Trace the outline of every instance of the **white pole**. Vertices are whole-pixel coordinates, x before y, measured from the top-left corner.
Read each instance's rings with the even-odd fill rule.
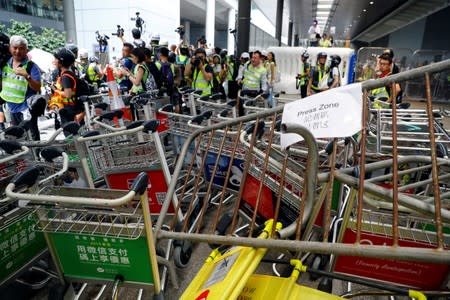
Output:
[[[234,35],[230,33],[229,32],[230,29],[236,29],[236,23],[235,25],[236,17],[236,11],[234,8],[230,8],[228,11],[228,23],[227,38],[228,54],[234,54],[235,46],[235,44]]]
[[[215,41],[214,43],[215,35],[215,0],[207,0],[206,5],[206,30],[205,39],[206,37],[208,47],[210,48],[214,47]]]

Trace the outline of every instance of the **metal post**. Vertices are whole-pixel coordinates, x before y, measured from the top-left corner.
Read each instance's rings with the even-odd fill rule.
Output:
[[[184,24],[185,35],[184,38],[186,45],[190,45],[191,43],[190,44],[191,38],[190,40],[191,30],[191,22],[189,21],[185,21]]]
[[[230,30],[234,30],[236,27],[236,13],[235,9],[231,8],[228,11],[228,29]],[[227,35],[227,42],[228,54],[236,54],[235,51],[235,39],[234,34],[228,32]]]
[[[293,27],[293,23],[290,19],[289,23],[288,32],[288,46],[292,46],[292,35]]]
[[[206,3],[206,37],[207,43],[210,48],[215,46],[215,0],[207,0]]]
[[[281,46],[281,40],[282,28],[282,24],[283,8],[284,0],[277,0],[277,4],[276,21],[276,32],[275,37],[278,41],[278,46]]]
[[[72,43],[77,44],[76,26],[75,17],[74,1],[72,0],[64,0],[63,3],[64,26],[64,28],[66,32],[66,40],[68,43]]]
[[[300,35],[296,34],[294,36],[294,46],[297,47],[299,46],[299,36]]]
[[[241,0],[238,4],[238,21],[237,44],[237,51],[236,55],[239,55],[243,52],[248,52],[249,48],[250,32],[250,20],[251,4],[251,0]]]

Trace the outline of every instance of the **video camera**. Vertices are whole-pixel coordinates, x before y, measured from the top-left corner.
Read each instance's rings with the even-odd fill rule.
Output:
[[[184,27],[185,26],[181,25],[174,31],[176,32],[180,35],[180,39],[183,39],[184,37],[185,32]]]
[[[124,29],[120,26],[122,25],[117,25],[117,31],[114,33],[111,34],[120,38],[124,36]]]
[[[100,35],[99,31],[97,31],[95,32],[96,36],[96,39],[99,44],[100,48],[101,49],[99,49],[101,53],[104,53],[108,44],[108,40],[109,38],[108,36],[104,34],[105,35]]]
[[[136,16],[134,19],[132,16],[131,20],[134,21],[135,21],[135,27],[138,28],[141,33],[142,33],[143,24],[145,23],[143,19],[140,16],[140,12],[136,12]]]

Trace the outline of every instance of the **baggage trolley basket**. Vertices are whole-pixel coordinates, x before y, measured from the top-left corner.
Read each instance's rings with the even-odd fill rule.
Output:
[[[194,234],[181,232],[175,232],[161,229],[162,221],[158,220],[154,231],[158,239],[188,239],[193,241],[213,243],[220,245],[247,246],[257,248],[270,248],[271,250],[292,251],[299,253],[309,252],[336,255],[347,255],[375,258],[384,258],[407,261],[444,264],[448,265],[450,261],[449,250],[444,247],[443,222],[447,222],[449,213],[442,206],[437,180],[432,180],[433,192],[430,202],[421,202],[413,197],[402,194],[398,194],[396,185],[399,178],[397,173],[393,171],[393,189],[389,190],[365,181],[364,176],[354,177],[339,171],[334,170],[334,164],[330,172],[324,175],[329,181],[329,185],[333,184],[335,178],[343,183],[358,187],[358,202],[356,214],[356,236],[355,243],[350,244],[342,243],[329,243],[326,236],[322,242],[295,240],[245,238],[229,235],[224,236],[205,233],[202,232],[215,232],[215,226],[212,231],[200,229]],[[393,199],[393,223],[394,241],[392,245],[368,245],[363,243],[361,239],[362,230],[361,226],[363,214],[363,195],[366,190],[385,199]],[[416,209],[424,216],[434,216],[435,222],[437,244],[431,248],[427,248],[398,244],[398,235],[399,225],[398,204]],[[363,83],[364,101],[362,124],[365,129],[367,117],[367,90],[381,86],[396,81],[418,77],[425,74],[427,79],[429,73],[439,72],[450,68],[450,60],[409,71],[383,79]],[[187,151],[188,145],[201,135],[211,135],[215,130],[219,130],[239,123],[266,117],[273,113],[281,111],[281,108],[273,108],[263,112],[245,116],[229,122],[224,122],[196,130],[187,140],[182,149],[182,157]],[[361,146],[359,154],[360,174],[366,174],[365,166],[366,152],[366,131],[362,130]],[[308,191],[315,191],[315,184],[316,176],[304,175],[306,191],[301,197],[311,197],[314,201],[315,194]],[[435,146],[431,146],[431,158],[427,158],[432,165],[433,178],[437,178],[436,167],[440,160],[435,157]],[[396,151],[396,133],[393,133],[393,160],[389,162],[397,168],[401,159]],[[174,191],[174,186],[170,185],[165,203],[160,214],[164,214],[170,198]],[[173,174],[176,179],[183,166],[181,162],[178,162]],[[289,132],[300,125],[285,124],[285,130]],[[310,172],[316,169],[317,161],[313,166],[305,168]],[[434,132],[430,131],[431,144],[435,141]],[[277,233],[281,237],[288,236],[281,230]],[[232,220],[230,228],[232,232],[235,228]],[[330,208],[328,204],[326,214],[329,215]],[[241,196],[239,193],[236,201],[240,201]],[[300,227],[296,227],[292,232],[297,232]],[[216,223],[212,223],[216,226],[219,218],[215,217]],[[428,119],[432,119],[431,113],[428,113]],[[431,99],[428,99],[428,105],[431,106]],[[395,107],[392,114],[396,116]],[[217,281],[223,281],[221,276]],[[243,163],[250,164],[247,160]],[[249,230],[252,231],[252,223]],[[200,283],[200,287],[206,287]],[[313,186],[309,186],[314,181]],[[397,122],[394,118],[393,123]]]
[[[113,299],[117,299],[119,292],[118,287],[125,286],[142,289],[153,287],[155,300],[163,298],[159,276],[158,263],[164,263],[165,259],[157,258],[152,230],[152,222],[150,218],[148,199],[146,193],[148,179],[146,173],[141,173],[134,181],[129,191],[102,189],[98,190],[74,188],[50,187],[40,190],[38,194],[29,194],[15,191],[16,186],[33,185],[37,174],[36,169],[30,168],[17,176],[7,188],[6,193],[10,198],[28,200],[27,208],[36,213],[35,224],[37,230],[43,232],[62,284],[66,280],[78,282],[90,282],[114,285],[113,294]],[[165,264],[173,276],[170,264]]]
[[[428,123],[428,116],[426,110],[416,109],[397,109],[397,149],[401,155],[421,155],[419,154],[429,155],[431,151]],[[378,110],[371,110],[370,112],[374,119],[369,126],[369,135],[371,143],[368,151],[375,154],[388,155],[392,153],[392,123],[392,109],[380,109]],[[442,117],[438,110],[433,110],[433,122],[432,126],[435,132],[435,142],[443,149],[437,149],[447,155],[450,141],[450,136],[440,123]]]
[[[7,185],[17,177],[23,170],[16,166],[14,170],[15,174],[9,172],[7,177],[1,179],[0,183],[3,187],[2,198],[0,201],[0,251],[2,255],[0,269],[0,284],[6,284],[11,281],[17,279],[26,286],[32,289],[39,289],[47,284],[51,277],[45,270],[34,268],[33,264],[46,255],[47,249],[44,237],[40,232],[36,231],[35,224],[35,217],[34,212],[28,209],[24,208],[20,200],[9,198],[5,193]],[[52,147],[41,148],[40,156],[45,159],[45,163],[41,161],[29,161],[24,168],[32,166],[38,170],[36,177],[37,186],[43,186],[47,185],[64,174],[68,167],[68,156],[59,149]],[[13,160],[28,152],[28,148],[13,141],[1,141],[0,145],[11,150],[22,150],[12,154],[9,158]],[[20,278],[26,271],[26,274],[34,274],[28,279]]]

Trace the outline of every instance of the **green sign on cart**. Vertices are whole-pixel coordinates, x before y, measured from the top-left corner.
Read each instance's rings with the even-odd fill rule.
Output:
[[[51,233],[50,238],[54,246],[62,268],[64,275],[68,277],[83,279],[106,280],[114,280],[117,275],[121,275],[125,281],[143,284],[153,284],[153,279],[147,245],[148,244],[144,236],[134,240],[119,238],[93,236],[86,234],[55,233]]]
[[[2,282],[12,275],[22,267],[28,263],[35,257],[41,253],[47,246],[42,233],[35,231],[36,220],[34,215],[30,210],[30,212],[22,216],[15,221],[5,226],[0,228],[0,282]]]

